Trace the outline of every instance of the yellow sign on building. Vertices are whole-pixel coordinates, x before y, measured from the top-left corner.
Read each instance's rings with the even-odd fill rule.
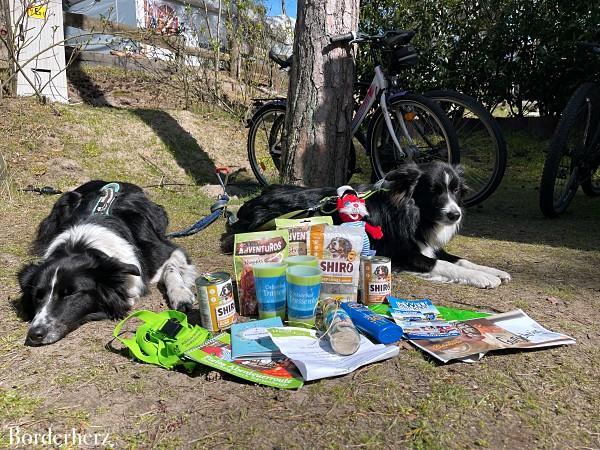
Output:
[[[27,15],[32,18],[41,19],[46,19],[47,11],[47,5],[45,4],[34,4],[27,9]]]

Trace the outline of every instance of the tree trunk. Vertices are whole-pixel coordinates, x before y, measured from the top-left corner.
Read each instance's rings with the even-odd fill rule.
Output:
[[[3,25],[6,34],[2,36],[3,40],[0,40],[0,46],[5,46],[4,51],[0,51],[1,55],[6,55],[6,60],[8,68],[8,85],[4,85],[0,80],[0,99],[2,96],[4,88],[7,90],[10,96],[16,96],[16,75],[15,77],[16,69],[13,58],[15,51],[14,46],[13,21],[9,0],[0,0],[0,25]]]
[[[237,26],[235,26],[234,30],[231,34],[230,41],[230,76],[236,80],[240,80],[241,57],[240,52],[240,48],[236,31],[237,31]]]
[[[330,45],[329,37],[358,30],[359,0],[299,0],[294,43],[293,63],[290,73],[290,83],[288,93],[288,107],[285,126],[287,139],[284,151],[282,177],[284,182],[309,186],[340,185],[346,182],[349,149],[351,140],[350,125],[353,107],[352,92],[354,77],[354,63],[349,46]]]

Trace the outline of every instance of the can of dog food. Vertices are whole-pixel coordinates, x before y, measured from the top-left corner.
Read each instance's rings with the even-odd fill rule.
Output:
[[[362,301],[364,305],[379,304],[384,302],[387,296],[391,294],[391,262],[390,258],[381,256],[375,256],[360,262],[363,269],[363,284]]]
[[[237,316],[234,299],[232,283],[230,275],[225,272],[214,272],[212,273],[202,273],[196,280],[197,294],[202,326],[212,332],[228,329],[236,322]]]
[[[361,256],[360,260],[359,273],[358,296],[359,301],[364,301],[365,296],[364,283],[365,263],[372,260],[375,256]]]

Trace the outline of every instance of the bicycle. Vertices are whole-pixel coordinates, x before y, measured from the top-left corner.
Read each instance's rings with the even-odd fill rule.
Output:
[[[539,191],[540,209],[545,216],[551,218],[556,217],[564,212],[571,202],[580,186],[585,194],[589,196],[600,196],[600,190],[600,129],[600,84],[592,82],[587,82],[580,85],[571,96],[562,112],[547,154],[541,178]],[[578,45],[596,55],[600,55],[600,43],[579,42]]]
[[[350,33],[330,38],[331,44],[370,43],[373,49],[379,50],[382,58],[379,64],[374,67],[374,78],[362,96],[365,85],[357,82],[355,91],[362,99],[352,120],[351,132],[364,149],[371,162],[374,178],[381,179],[387,172],[408,161],[423,162],[440,159],[458,165],[460,157],[456,135],[449,119],[437,103],[429,98],[400,89],[397,76],[400,71],[417,63],[418,56],[414,48],[408,44],[414,35],[414,31],[392,30],[376,35],[369,35],[362,33]],[[266,101],[257,98],[257,109],[248,122],[248,155],[253,173],[263,186],[279,181],[286,106],[286,98],[277,98]],[[291,61],[278,58],[270,51],[269,56],[282,68],[290,67]],[[350,164],[348,179],[354,171],[356,153],[353,144],[350,150]],[[361,128],[366,119],[368,127],[366,137]]]
[[[450,119],[458,138],[459,148],[459,159],[465,170],[466,183],[471,188],[470,192],[463,200],[465,207],[473,206],[487,199],[495,190],[501,182],[506,168],[507,158],[506,144],[499,126],[488,110],[474,99],[464,94],[449,90],[434,90],[423,94],[436,102]],[[269,184],[264,175],[268,171],[273,179],[279,176],[278,167],[281,152],[281,134],[284,120],[286,99],[281,97],[267,102],[262,99],[257,99],[259,108],[249,122],[248,152],[250,162],[256,161],[261,167],[253,171],[261,184]],[[360,99],[365,96],[371,84],[356,82],[353,94]],[[291,58],[285,59],[280,58],[271,51],[268,56],[284,70],[291,66]],[[355,137],[365,150],[366,154],[370,156],[364,132],[356,131]],[[256,135],[254,130],[263,127],[267,130],[262,143],[257,145],[255,141]],[[349,177],[355,172],[356,156],[353,145],[350,154],[350,162]],[[260,151],[262,158],[257,156],[257,148],[267,148],[266,152]],[[380,176],[375,169],[375,175]]]

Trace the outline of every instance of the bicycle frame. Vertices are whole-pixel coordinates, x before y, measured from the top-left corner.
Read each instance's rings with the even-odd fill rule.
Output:
[[[387,99],[386,95],[389,84],[380,66],[376,66],[374,70],[375,74],[373,79],[369,87],[366,95],[352,120],[351,129],[352,137],[356,134],[360,126],[373,106],[379,95],[379,105],[382,109],[384,120],[388,129],[389,133],[396,148],[400,153],[400,157],[407,157],[406,153],[401,146],[398,140],[390,118],[387,106]],[[401,113],[397,118],[403,132],[411,146],[414,145]]]

